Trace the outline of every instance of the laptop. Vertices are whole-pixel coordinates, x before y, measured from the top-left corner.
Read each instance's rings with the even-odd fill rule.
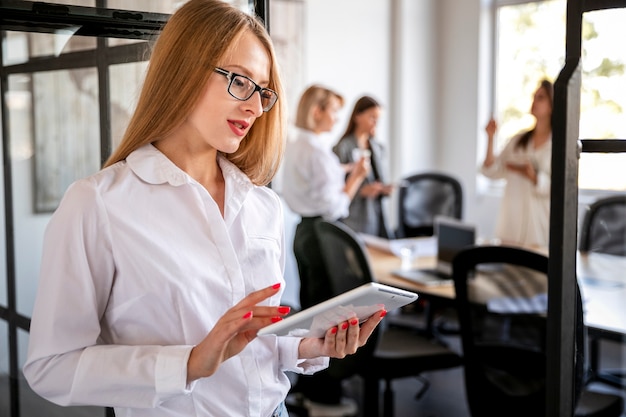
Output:
[[[405,270],[399,269],[392,271],[393,275],[415,282],[422,285],[439,285],[452,284],[452,260],[458,252],[467,247],[475,244],[476,234],[476,230],[475,226],[450,217],[436,216],[434,224],[434,228],[437,239],[437,259],[435,268],[421,268]]]

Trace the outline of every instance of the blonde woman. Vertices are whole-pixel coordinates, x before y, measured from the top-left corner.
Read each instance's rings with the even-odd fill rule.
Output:
[[[50,221],[45,237],[39,289],[32,320],[30,343],[24,373],[31,387],[40,395],[60,405],[114,406],[116,416],[287,416],[283,401],[291,385],[284,371],[310,373],[326,368],[329,357],[342,358],[362,346],[385,313],[374,315],[360,327],[351,323],[329,329],[324,338],[256,336],[259,329],[282,318],[290,309],[279,304],[283,288],[284,246],[280,200],[266,185],[281,162],[283,133],[282,89],[272,45],[267,32],[256,19],[220,0],[189,0],[170,18],[155,46],[138,105],[121,144],[101,171],[72,185]]]
[[[347,177],[344,168],[332,150],[332,142],[322,134],[331,131],[337,120],[337,114],[345,102],[343,97],[335,91],[320,85],[312,85],[303,92],[298,105],[295,124],[298,129],[296,140],[289,143],[286,151],[284,165],[283,196],[290,209],[301,216],[301,222],[297,225],[294,238],[294,254],[297,262],[300,280],[300,306],[306,308],[332,297],[331,286],[322,260],[320,243],[315,234],[314,225],[319,219],[336,220],[346,217],[349,212],[350,202],[359,189],[369,170],[369,161],[364,158],[356,162]],[[299,378],[298,390],[302,390],[306,398],[316,403],[340,405],[342,395],[340,380],[332,377],[325,371],[307,378]],[[347,406],[346,414],[355,411],[353,406]]]

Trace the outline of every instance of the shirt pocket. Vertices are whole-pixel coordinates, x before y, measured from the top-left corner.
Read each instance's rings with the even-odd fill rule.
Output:
[[[249,275],[245,278],[254,282],[254,287],[260,289],[278,283],[284,284],[281,247],[280,242],[278,238],[267,234],[256,234],[252,232],[247,234],[246,245],[246,257],[245,262],[246,266],[244,274]],[[271,301],[276,305],[280,298],[273,300],[274,296]]]

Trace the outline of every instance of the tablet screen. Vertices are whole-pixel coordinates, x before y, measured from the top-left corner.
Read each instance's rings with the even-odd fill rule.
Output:
[[[258,331],[259,336],[270,334],[282,336],[297,333],[298,336],[313,337],[323,337],[328,329],[357,316],[361,323],[377,311],[384,310],[391,311],[416,300],[419,296],[412,292],[378,283],[368,283],[309,308],[289,316],[283,320],[265,327]]]

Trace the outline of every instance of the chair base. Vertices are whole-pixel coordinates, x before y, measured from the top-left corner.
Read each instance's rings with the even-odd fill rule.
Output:
[[[624,408],[624,402],[622,397],[618,395],[598,392],[586,389],[582,392],[573,417],[617,417],[621,416]]]

